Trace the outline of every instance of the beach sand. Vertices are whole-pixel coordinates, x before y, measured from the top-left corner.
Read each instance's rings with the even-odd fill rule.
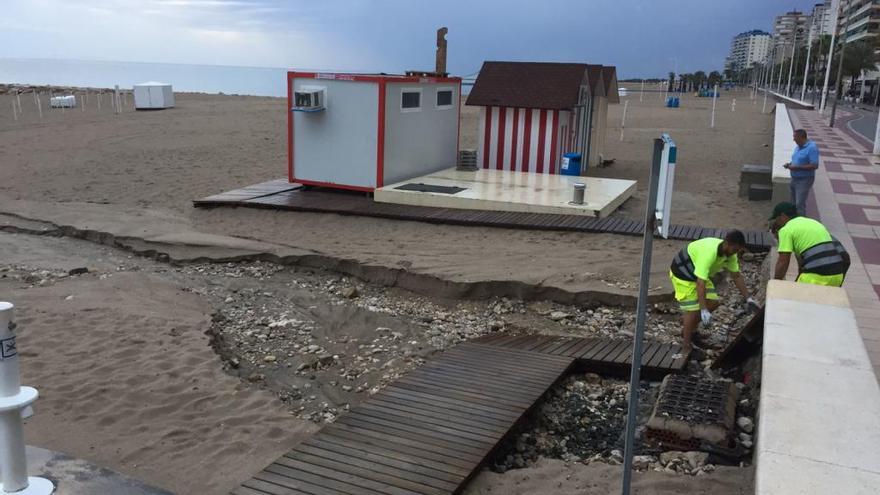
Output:
[[[221,361],[209,345],[207,333],[213,311],[199,296],[157,274],[116,268],[132,263],[115,249],[99,248],[88,242],[0,233],[0,252],[4,253],[3,264],[32,266],[54,272],[89,266],[93,273],[60,279],[35,288],[0,273],[0,299],[15,301],[23,384],[36,386],[41,395],[25,428],[26,442],[76,456],[180,494],[226,493],[318,428],[313,423],[293,418],[271,392],[248,386],[238,378],[223,372]]]
[[[366,218],[244,209],[193,210],[192,199],[286,175],[285,100],[272,98],[179,94],[173,110],[113,114],[107,107],[45,112],[43,121],[24,98],[24,113],[17,123],[6,112],[0,115],[0,212],[79,228],[81,234],[99,242],[109,233],[133,243],[151,234],[207,255],[218,238],[323,256],[359,265],[401,269],[453,282],[510,281],[573,292],[594,290],[634,292],[642,240],[637,237],[444,226]],[[27,442],[81,457],[177,493],[223,493],[254,473],[315,429],[311,423],[295,419],[272,394],[224,373],[206,335],[213,308],[183,284],[131,268],[115,274],[118,265],[132,262],[126,253],[106,247],[72,248],[69,241],[0,234],[4,264],[65,269],[96,266],[98,273],[25,289],[21,282],[0,278],[0,295],[18,304],[24,383],[37,386],[43,395],[26,427]],[[664,109],[657,93],[640,103],[631,95],[625,142],[618,142],[621,105],[610,106],[607,155],[616,162],[596,175],[639,180],[639,194],[618,214],[641,219],[652,138],[669,131],[680,145],[673,221],[717,227],[761,228],[769,205],[737,199],[739,167],[745,163],[768,163],[771,120],[739,93],[736,113],[729,112],[730,96],[724,92],[715,129],[708,129],[708,100],[684,97],[680,109]],[[467,493],[573,493],[568,473],[552,462],[547,467],[478,476]],[[728,478],[722,472],[701,478],[641,476],[647,493],[694,493],[733,494],[720,486],[745,486],[737,470]],[[657,241],[652,286],[665,286],[667,264],[682,242]],[[597,483],[591,493],[609,493],[614,486],[612,467],[578,466]],[[462,147],[476,140],[475,108],[463,111]],[[0,96],[0,108],[10,108],[10,96]]]
[[[362,264],[401,269],[455,282],[514,281],[577,292],[628,286],[633,295],[632,281],[637,278],[641,241],[638,237],[445,226],[333,215],[224,208],[208,210],[191,208],[192,199],[286,175],[285,100],[273,98],[179,94],[175,109],[152,112],[135,112],[129,109],[116,116],[105,105],[99,114],[92,102],[86,111],[46,112],[42,122],[26,101],[20,121],[0,120],[0,148],[4,165],[0,171],[0,212],[21,213],[26,209],[15,201],[38,202],[44,210],[75,214],[79,226],[88,226],[96,210],[102,211],[100,230],[132,235],[132,226],[157,219],[187,232],[254,239]],[[673,210],[673,222],[723,228],[762,229],[768,203],[747,201],[737,197],[739,169],[744,163],[770,163],[771,115],[760,115],[760,105],[751,105],[747,92],[736,94],[741,101],[733,114],[729,108],[731,93],[724,93],[719,103],[715,129],[708,129],[708,99],[683,96],[681,109],[663,108],[660,94],[646,94],[644,103],[630,95],[626,140],[619,142],[619,122],[622,105],[610,105],[606,155],[616,160],[613,165],[590,174],[639,180],[637,196],[625,203],[618,215],[640,219],[644,217],[644,198],[653,139],[666,131],[679,141],[679,159]],[[477,108],[464,106],[461,130],[463,147],[474,146],[477,132]],[[669,260],[683,243],[661,240],[655,243],[655,257]],[[663,262],[652,272],[661,287],[669,290]],[[0,108],[10,103],[11,96],[0,97]]]

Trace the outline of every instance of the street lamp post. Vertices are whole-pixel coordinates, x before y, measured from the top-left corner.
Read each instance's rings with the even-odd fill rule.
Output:
[[[791,54],[785,94],[790,97],[791,95],[791,83],[793,71],[794,66],[796,62],[796,50],[798,33],[801,31],[800,28],[795,28],[793,31],[792,50]]]
[[[820,112],[824,112],[826,107],[829,81],[830,77],[831,67],[833,60],[833,53],[838,25],[840,5],[840,0],[833,0],[834,20],[830,43],[826,60],[826,69],[820,104]]]
[[[847,1],[847,13],[843,31],[841,38],[841,43],[840,56],[835,86],[835,96],[832,107],[832,112],[830,117],[829,126],[833,128],[836,114],[837,105],[842,91],[841,84],[842,72],[846,47],[851,10],[851,0]]]
[[[810,28],[808,39],[808,48],[806,56],[805,67],[803,78],[802,90],[800,100],[802,101],[804,100],[807,86],[807,81],[809,72],[811,51],[812,45],[812,38],[813,30],[814,29]]]

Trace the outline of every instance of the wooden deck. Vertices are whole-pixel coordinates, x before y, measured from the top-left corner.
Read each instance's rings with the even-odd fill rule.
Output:
[[[625,377],[629,376],[632,354],[633,341],[628,340],[601,338],[587,338],[535,335],[512,336],[500,333],[473,340],[476,342],[490,345],[574,358],[579,370],[588,371]],[[671,373],[681,372],[687,362],[687,356],[681,353],[681,346],[677,344],[664,344],[653,342],[645,342],[643,347],[641,376],[648,380],[658,380]]]
[[[424,494],[436,495],[457,493],[475,473],[505,435],[558,379],[564,377],[574,358],[466,342],[445,352],[441,356],[393,383],[301,444],[233,491],[236,495],[291,495],[296,494],[401,495]]]
[[[628,340],[495,334],[453,347],[437,358],[391,384],[289,452],[232,492],[237,495],[347,494],[352,495],[454,494],[459,492],[493,452],[502,439],[552,386],[577,364],[580,368],[595,371],[628,373],[632,343]],[[646,343],[642,361],[645,378],[658,377],[681,370],[687,360],[674,356],[681,350],[678,345]]]
[[[280,179],[222,193],[193,201],[195,207],[233,206],[311,212],[330,213],[445,224],[538,230],[571,231],[642,236],[644,222],[616,217],[597,218],[572,215],[473,210],[376,203],[364,193],[326,190],[307,190],[298,185]],[[688,225],[673,225],[668,233],[671,239],[692,241],[706,237],[723,237],[726,230]],[[748,249],[754,251],[766,251],[774,244],[770,232],[744,231]]]

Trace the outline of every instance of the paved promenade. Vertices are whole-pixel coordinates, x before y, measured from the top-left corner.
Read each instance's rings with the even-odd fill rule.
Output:
[[[852,263],[844,286],[847,292],[876,375],[880,378],[880,161],[872,154],[865,140],[856,138],[845,125],[848,114],[842,115],[837,127],[831,129],[817,112],[808,110],[790,110],[793,128],[804,128],[820,148],[820,165],[808,211],[809,215],[819,219],[846,246],[852,257]]]

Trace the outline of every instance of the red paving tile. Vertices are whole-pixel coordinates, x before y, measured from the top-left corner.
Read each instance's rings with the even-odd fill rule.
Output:
[[[854,192],[851,186],[851,182],[844,180],[830,179],[832,189],[834,193],[853,194]]]
[[[872,221],[868,219],[864,211],[865,206],[846,204],[838,204],[840,211],[845,222],[859,224],[867,224],[880,226],[880,222]]]
[[[862,263],[869,264],[880,264],[880,239],[873,239],[854,237],[852,239]]]
[[[874,289],[878,296],[879,298],[880,296],[880,285],[873,285]]]
[[[839,162],[827,160],[823,160],[821,165],[825,166],[826,170],[833,172],[843,172],[841,165],[843,165]]]

